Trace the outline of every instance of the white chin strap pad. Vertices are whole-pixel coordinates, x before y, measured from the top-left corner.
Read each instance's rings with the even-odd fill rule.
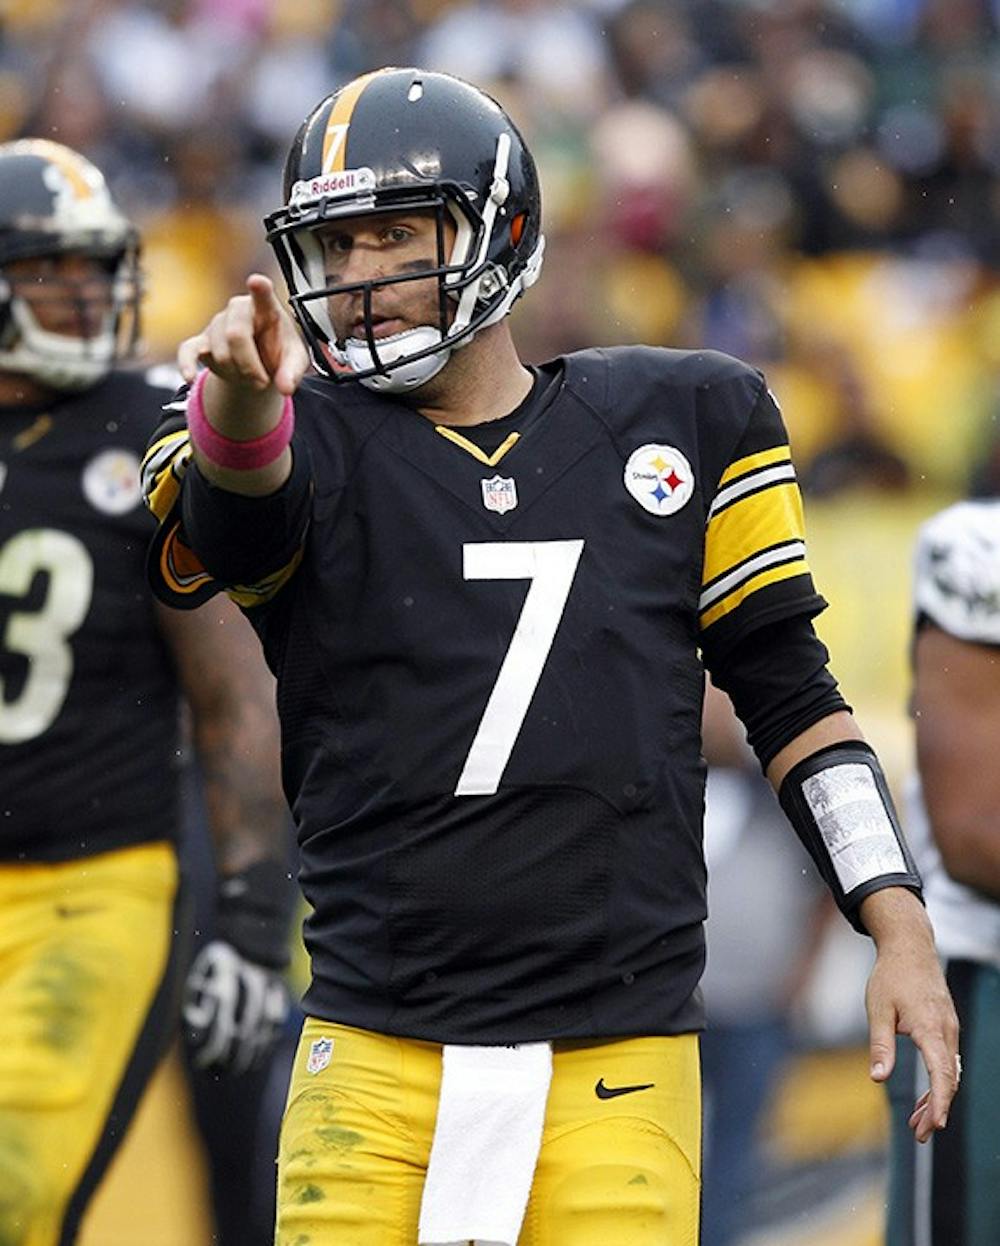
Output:
[[[360,384],[378,393],[402,393],[414,389],[427,382],[443,368],[451,353],[451,348],[446,347],[422,358],[394,365],[397,360],[440,345],[443,340],[440,330],[430,326],[420,326],[377,341],[378,360],[374,357],[366,341],[354,338],[347,340],[342,356],[345,363],[357,373],[380,365],[392,368],[388,375],[377,374],[361,379]]]
[[[112,317],[107,316],[107,322],[99,335],[87,340],[42,330],[29,307],[22,298],[12,298],[10,302],[10,311],[17,330],[14,340],[7,349],[0,349],[0,369],[28,375],[54,388],[68,391],[88,388],[103,378],[113,365],[115,354],[115,335]]]

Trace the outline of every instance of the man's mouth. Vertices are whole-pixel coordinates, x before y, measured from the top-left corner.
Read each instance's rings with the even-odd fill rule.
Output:
[[[405,331],[406,327],[406,322],[397,317],[384,317],[376,315],[371,318],[372,335],[376,340],[386,338]],[[350,338],[362,341],[367,340],[366,326],[364,317],[359,317],[352,323],[349,335]]]

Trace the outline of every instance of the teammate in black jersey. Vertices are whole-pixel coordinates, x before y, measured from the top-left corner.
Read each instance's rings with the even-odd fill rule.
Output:
[[[873,1078],[891,1071],[897,1030],[914,1035],[932,1076],[911,1123],[922,1140],[944,1124],[955,1085],[956,1022],[881,771],[837,691],[809,619],[822,608],[806,565],[800,502],[782,420],[760,374],[725,355],[637,348],[587,351],[532,369],[520,364],[504,317],[542,264],[539,191],[532,158],[505,113],[479,90],[444,75],[397,68],[364,76],[323,101],[304,122],[286,165],[284,205],[267,223],[309,351],[262,274],[179,349],[188,386],[145,456],[145,494],[161,522],[149,563],[161,599],[190,606],[224,587],[252,619],[278,683],[284,781],[298,825],[313,977],[279,1153],[279,1244],[386,1246],[474,1239],[530,1246],[693,1246],[697,1239],[700,1132],[697,1040],[705,915],[700,737],[704,663],[732,698],[781,801],[849,918],[879,949],[868,990]]]
[[[116,208],[96,167],[52,141],[26,140],[0,146],[0,1240],[7,1246],[68,1246],[175,1023],[178,974],[188,967],[188,941],[178,903],[177,828],[184,696],[225,879],[216,941],[198,955],[189,984],[187,1010],[201,1062],[241,1067],[262,1053],[284,1015],[284,875],[281,864],[284,818],[274,759],[270,679],[256,657],[254,639],[235,610],[210,607],[186,617],[153,603],[143,576],[150,522],[140,503],[139,458],[171,389],[154,376],[114,368],[133,339],[139,292],[136,232]]]

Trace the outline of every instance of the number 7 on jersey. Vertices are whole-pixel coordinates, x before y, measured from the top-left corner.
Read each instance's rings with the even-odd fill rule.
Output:
[[[495,794],[541,675],[565,607],[584,544],[583,539],[540,542],[472,543],[463,545],[463,575],[465,580],[527,579],[531,582],[506,654],[469,751],[454,794],[458,796]]]

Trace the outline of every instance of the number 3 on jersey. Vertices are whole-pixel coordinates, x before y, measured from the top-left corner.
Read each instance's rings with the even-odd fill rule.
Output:
[[[463,545],[463,574],[465,580],[527,579],[531,582],[506,654],[469,751],[454,794],[458,796],[495,794],[535,691],[561,619],[584,545],[584,540],[561,540],[544,542],[480,543]]]
[[[0,675],[0,744],[17,744],[40,735],[54,722],[66,698],[73,672],[73,653],[67,641],[84,620],[91,604],[94,574],[91,556],[79,538],[55,529],[27,529],[12,537],[0,550],[0,594],[20,598],[27,596],[38,571],[48,573],[48,586],[43,602],[35,611],[12,611],[0,641],[5,650],[27,657],[31,666],[19,696],[9,701]]]

